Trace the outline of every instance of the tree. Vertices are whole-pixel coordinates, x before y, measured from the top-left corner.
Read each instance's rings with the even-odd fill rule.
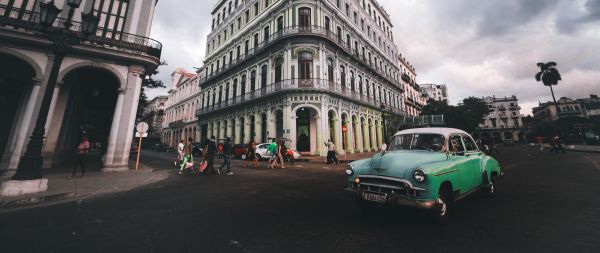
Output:
[[[430,100],[426,106],[422,110],[422,115],[444,115],[445,125],[449,127],[461,129],[467,132],[474,132],[478,126],[489,113],[489,109],[486,102],[481,99],[474,97],[470,97],[463,100],[461,104],[457,106],[448,105],[447,101],[438,101]]]
[[[541,81],[545,86],[549,86],[550,88],[553,100],[560,122],[562,122],[561,112],[560,112],[553,90],[552,86],[557,85],[560,80],[561,82],[561,76],[559,72],[556,68],[557,64],[556,62],[552,62],[544,63],[541,62],[536,64],[540,68],[540,72],[535,75],[536,81],[540,82]],[[562,137],[562,131],[559,131],[561,135]]]
[[[141,122],[144,116],[144,111],[148,104],[148,99],[146,93],[145,93],[147,89],[164,88],[166,87],[161,80],[155,79],[157,74],[159,73],[158,68],[149,73],[146,73],[146,77],[142,81],[142,86],[139,99],[137,111],[136,116],[136,122]],[[158,67],[167,65],[167,61],[161,61]]]

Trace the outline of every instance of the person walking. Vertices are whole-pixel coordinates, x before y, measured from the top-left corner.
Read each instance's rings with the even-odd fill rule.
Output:
[[[381,147],[380,150],[381,148],[381,153],[385,153],[387,150],[387,143],[384,141],[386,140],[382,141]]]
[[[331,164],[332,163],[336,164],[340,162],[338,160],[336,157],[336,148],[335,144],[330,140],[332,139],[328,139],[326,143],[325,141],[325,145],[327,146],[327,164]]]
[[[235,174],[231,171],[231,163],[232,147],[231,138],[227,137],[224,144],[222,149],[223,163],[217,170],[218,173],[221,174],[220,172],[226,165],[227,167],[226,175],[231,175]]]
[[[82,141],[78,144],[76,152],[77,154],[76,162],[72,172],[72,175],[67,178],[71,179],[73,178],[77,175],[76,174],[78,167],[81,167],[81,178],[85,177],[85,167],[86,157],[89,152],[90,148],[90,144],[87,138],[88,137],[83,136]]]
[[[177,161],[175,162],[175,166],[176,166],[180,165],[183,159],[183,151],[185,146],[183,138],[182,141],[181,139],[177,145],[177,152],[178,156],[177,157]]]
[[[288,149],[284,148],[284,140],[280,140],[278,141],[277,150],[277,161],[282,169],[284,169],[285,168],[284,163],[283,156],[287,150]]]
[[[182,153],[182,159],[181,163],[180,170],[177,174],[182,175],[184,171],[184,170],[189,168],[191,167],[187,166],[188,163],[192,163],[191,169],[192,168],[193,170],[193,158],[192,154],[193,150],[192,141],[193,143],[193,138],[189,137],[188,141],[186,145],[185,144]]]
[[[207,175],[209,170],[212,175],[216,174],[214,167],[214,160],[216,155],[217,149],[215,138],[213,135],[210,139],[205,140],[204,145],[204,149],[206,153],[207,164],[207,168],[204,170],[203,174]]]
[[[248,145],[247,149],[246,156],[243,162],[243,167],[247,167],[249,163],[252,163],[254,168],[257,168],[258,164],[257,162],[256,151],[256,143],[253,141],[251,141]]]
[[[555,153],[558,154],[560,150],[563,154],[567,154],[566,153],[562,145],[562,142],[559,136],[556,136],[555,139]]]
[[[539,153],[542,153],[543,151],[543,137],[542,137],[538,135],[534,139],[539,148]]]
[[[277,150],[278,150],[276,141],[275,140],[273,138],[267,149],[268,154],[269,152],[270,157],[269,159],[267,168],[273,169],[277,164]]]

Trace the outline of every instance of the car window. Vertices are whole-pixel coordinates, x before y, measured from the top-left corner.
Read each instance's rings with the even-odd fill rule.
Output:
[[[459,135],[451,135],[450,137],[449,144],[450,152],[464,152],[465,150],[463,144],[461,140],[461,136]]]
[[[462,137],[463,141],[463,142],[465,146],[466,151],[478,151],[477,145],[476,144],[472,139],[471,137],[463,135]]]
[[[263,144],[257,147],[261,149],[266,149],[268,145],[269,144]]]

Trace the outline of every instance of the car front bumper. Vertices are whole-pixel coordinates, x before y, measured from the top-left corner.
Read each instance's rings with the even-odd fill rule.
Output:
[[[436,207],[436,200],[419,199],[407,197],[403,195],[391,193],[385,194],[386,198],[385,202],[380,204],[403,206],[422,209],[431,209]],[[368,200],[364,200],[363,196],[363,192],[369,193],[368,191],[356,190],[357,189],[346,188],[345,191],[348,196],[355,198],[362,201],[370,201]],[[375,192],[371,192],[377,194],[382,194]]]

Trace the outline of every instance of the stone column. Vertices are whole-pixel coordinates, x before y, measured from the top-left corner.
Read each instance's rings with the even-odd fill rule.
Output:
[[[365,152],[369,152],[372,150],[371,147],[370,136],[369,129],[367,121],[366,121],[361,124],[361,125],[363,136],[363,151]]]
[[[350,154],[354,154],[354,131],[350,116],[348,116],[350,119],[347,119],[346,123],[345,121],[346,128],[347,126],[346,140],[347,148],[347,152]]]
[[[322,131],[324,130],[323,125],[323,119],[322,114],[319,114],[315,116],[316,127],[315,125],[315,129],[316,133],[315,152],[314,156],[315,155],[319,156],[323,154],[321,148],[322,150],[324,140],[323,137],[323,133],[325,133],[328,131]]]
[[[377,137],[377,147],[380,147],[382,144],[383,140],[382,136],[383,138],[382,125],[380,120],[377,126],[376,125]]]
[[[235,138],[234,142],[237,143],[241,143],[242,140],[240,134],[239,135],[240,129],[240,123],[239,118],[236,118],[235,120],[235,124],[233,126],[234,130],[233,130],[235,134]]]
[[[378,151],[379,147],[377,145],[376,134],[374,122],[373,122],[369,125],[370,133],[371,147],[372,151]]]
[[[355,133],[356,151],[360,152],[360,153],[364,152],[362,135],[362,131],[359,120],[357,117],[357,121],[353,121],[353,132]]]
[[[231,119],[227,119],[226,121],[227,123],[226,132],[226,136],[230,138],[233,136],[233,128],[232,124]]]
[[[244,117],[244,139],[243,137],[244,142],[242,143],[249,143],[250,141],[251,134],[250,133],[250,125],[254,122],[250,122],[250,117]]]
[[[262,139],[262,126],[261,113],[257,113],[256,115],[255,113],[255,122],[251,122],[254,124],[255,124],[255,130],[256,134],[255,136],[255,140],[258,144]]]
[[[291,140],[294,144],[295,146],[296,140],[296,125],[295,127],[296,118],[294,114],[292,118],[291,105],[284,105],[283,108],[283,128],[284,132],[283,137]],[[292,122],[293,120],[293,124],[292,126]]]
[[[114,147],[111,152],[107,150],[106,159],[102,171],[125,171],[130,170],[128,166],[130,149],[134,131],[136,114],[142,83],[142,74],[146,72],[143,66],[130,66],[127,75],[126,83],[121,85],[121,90],[125,93],[119,95],[118,99],[122,99],[121,106],[116,106],[111,129],[111,133],[109,137],[109,143],[112,138],[114,143]],[[115,119],[117,119],[118,124],[115,124]]]
[[[267,141],[268,143],[269,141],[268,139],[271,138],[275,137],[276,133],[276,125],[275,121],[276,117],[273,114],[271,110],[268,110],[267,113]]]
[[[113,116],[111,127],[105,159],[105,164],[114,164],[115,152],[117,143],[118,133],[118,128],[120,124],[120,113],[122,110],[124,99],[125,94],[125,90],[119,88],[118,92],[117,103],[115,108],[115,112]]]

